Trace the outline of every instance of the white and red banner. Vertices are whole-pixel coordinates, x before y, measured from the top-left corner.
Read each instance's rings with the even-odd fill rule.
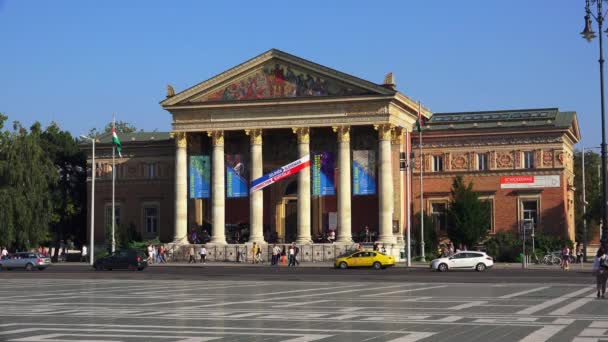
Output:
[[[251,183],[250,193],[261,189],[276,182],[289,176],[297,173],[303,169],[310,166],[310,154],[303,157],[272,172],[254,180]]]
[[[560,175],[545,175],[541,176],[525,175],[519,176],[501,176],[500,181],[501,189],[511,189],[534,188],[541,188],[556,187],[560,187]]]

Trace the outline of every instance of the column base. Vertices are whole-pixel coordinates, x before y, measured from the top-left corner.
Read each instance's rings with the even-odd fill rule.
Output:
[[[211,245],[227,245],[227,243],[225,239],[213,239],[213,238],[206,244]]]
[[[312,238],[310,237],[304,237],[300,238],[296,238],[296,244],[313,244]]]
[[[187,237],[183,237],[181,238],[174,238],[171,244],[181,245],[185,244],[189,244]]]
[[[349,237],[338,237],[335,243],[340,244],[353,244],[354,242],[351,236],[347,236]]]
[[[383,236],[381,234],[375,242],[377,243],[386,244],[395,244],[396,242],[394,236],[391,235]]]

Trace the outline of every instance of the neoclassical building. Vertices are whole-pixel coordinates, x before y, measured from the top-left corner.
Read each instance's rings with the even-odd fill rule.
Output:
[[[172,132],[122,138],[125,157],[121,159],[117,170],[124,169],[116,182],[123,225],[129,222],[146,236],[157,235],[164,241],[187,243],[188,233],[201,227],[211,227],[211,245],[217,246],[242,241],[241,232],[246,232],[248,242],[295,242],[305,244],[321,241],[319,237],[335,234],[337,243],[347,245],[362,239],[366,225],[373,240],[389,246],[403,246],[408,219],[420,210],[419,174],[423,166],[425,210],[433,215],[438,232],[444,231],[451,179],[458,173],[473,181],[476,189],[492,201],[492,230],[518,230],[521,222],[535,220],[535,225],[552,226],[546,230],[573,238],[573,213],[572,160],[574,144],[580,139],[575,113],[555,109],[435,114],[412,99],[397,91],[392,74],[388,74],[382,84],[376,84],[274,49],[176,94],[171,85],[161,106],[172,116]],[[99,148],[106,153],[97,159],[102,171],[95,199],[97,207],[103,210],[108,204],[108,176],[109,137],[102,137]],[[419,111],[427,124],[423,127],[422,159],[415,124]],[[305,162],[308,157],[311,165],[290,176],[290,170],[280,168],[296,161]],[[251,191],[251,185],[260,179],[270,184],[262,189]],[[108,217],[96,217],[97,226],[107,226]],[[157,208],[158,216],[151,215],[151,204]],[[411,169],[412,177],[408,185],[408,173]],[[102,238],[104,233],[98,231],[96,238]]]

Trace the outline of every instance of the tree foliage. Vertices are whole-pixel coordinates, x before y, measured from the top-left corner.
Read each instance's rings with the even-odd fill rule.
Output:
[[[58,172],[41,143],[42,130],[39,123],[33,124],[29,131],[18,122],[13,122],[13,131],[5,131],[0,133],[0,223],[0,244],[19,249],[27,249],[49,238],[49,226],[56,218],[53,214],[54,204],[52,195],[49,190],[58,182]],[[8,118],[0,113],[0,129],[4,128],[4,123]]]
[[[450,239],[455,243],[461,243],[470,247],[477,245],[479,242],[485,239],[489,231],[491,222],[490,203],[480,200],[478,194],[473,189],[473,183],[465,184],[461,176],[454,177],[451,192],[451,201],[447,212],[448,220],[447,232]]]
[[[136,132],[137,128],[132,124],[127,122],[121,121],[116,121],[115,124],[116,130],[118,134],[123,133],[123,134]],[[102,135],[111,132],[112,126],[112,122],[110,122],[101,130],[96,129],[98,128],[93,128],[89,130],[88,136],[90,137],[97,138]]]
[[[575,196],[575,216],[576,240],[581,241],[583,237],[583,222],[586,217],[587,220],[587,239],[591,240],[594,235],[599,235],[599,224],[601,216],[601,182],[599,169],[601,162],[599,154],[591,150],[585,150],[585,192],[587,204],[587,213],[585,217],[583,210],[583,184],[582,180],[583,176],[582,165],[582,151],[576,151],[574,157],[574,175],[575,173],[574,185],[577,190],[577,196]]]

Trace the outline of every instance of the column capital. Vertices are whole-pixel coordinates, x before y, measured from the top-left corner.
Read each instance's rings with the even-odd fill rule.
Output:
[[[186,132],[171,132],[170,135],[170,137],[174,139],[177,147],[181,147],[183,148],[187,147],[187,136]]]
[[[310,141],[310,131],[309,127],[299,127],[295,128],[292,128],[293,133],[297,135],[298,141],[298,143],[309,143]]]
[[[245,131],[246,135],[250,136],[250,143],[253,145],[262,145],[262,129],[246,129]]]
[[[391,135],[392,144],[397,144],[401,145],[403,142],[405,130],[403,127],[396,126],[392,131]]]
[[[337,133],[338,141],[341,142],[349,142],[350,140],[350,126],[334,126],[332,127],[333,131]]]
[[[224,131],[222,130],[219,130],[215,131],[208,131],[207,133],[210,138],[211,136],[213,146],[223,146],[224,144]]]
[[[379,136],[379,140],[388,140],[390,141],[392,137],[392,132],[394,128],[395,127],[391,124],[386,123],[388,124],[376,124],[374,125],[374,129],[378,131]]]

